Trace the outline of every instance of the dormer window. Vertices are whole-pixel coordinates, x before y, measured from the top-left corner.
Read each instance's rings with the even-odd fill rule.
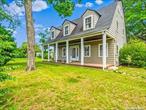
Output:
[[[69,31],[69,26],[65,26],[65,35],[68,35]]]
[[[54,31],[52,31],[51,35],[51,39],[54,39],[55,35],[54,36]]]
[[[69,35],[69,26],[67,25],[65,26],[64,27],[64,36]]]
[[[62,30],[59,28],[57,28],[53,26],[50,28],[50,35],[52,40],[56,38],[60,33]]]
[[[93,28],[93,16],[88,16],[84,18],[84,30],[88,30]]]

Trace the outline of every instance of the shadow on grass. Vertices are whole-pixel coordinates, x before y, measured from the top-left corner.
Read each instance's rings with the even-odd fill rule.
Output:
[[[45,65],[43,64],[48,65],[57,66],[61,66],[62,64],[53,63],[43,62],[36,62],[37,67],[39,65]],[[26,66],[27,62],[22,62],[18,63],[10,63],[5,66]]]
[[[69,83],[77,83],[81,80],[74,78],[70,78],[66,81]]]
[[[44,61],[44,62],[37,63],[39,64],[43,65],[42,64],[54,66],[60,66],[64,65],[60,63],[48,62]]]
[[[26,65],[28,63],[24,62],[20,62],[22,63],[9,63],[5,66],[15,66],[13,65],[17,66],[22,65]]]

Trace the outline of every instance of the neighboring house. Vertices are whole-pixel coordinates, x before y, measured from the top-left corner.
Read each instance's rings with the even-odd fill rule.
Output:
[[[48,42],[48,49],[49,47],[50,46],[54,46],[54,58],[55,62],[60,62],[70,64],[99,67],[106,68],[110,66],[118,66],[119,64],[119,50],[126,42],[126,35],[124,17],[122,2],[118,0],[117,1],[109,5],[98,10],[94,10],[88,9],[81,15],[81,17],[72,21],[68,20],[65,20],[60,27],[56,27],[52,26],[50,30],[51,32],[51,38]],[[49,60],[49,54],[48,56],[48,62]]]

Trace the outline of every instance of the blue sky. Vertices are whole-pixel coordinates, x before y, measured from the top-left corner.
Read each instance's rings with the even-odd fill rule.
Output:
[[[82,0],[82,2],[83,3],[79,4],[76,2],[75,10],[73,11],[73,15],[69,17],[66,18],[61,18],[58,14],[53,8],[51,5],[47,6],[47,4],[42,0],[36,0],[36,1],[33,5],[33,17],[35,22],[34,25],[36,33],[36,41],[38,44],[39,38],[38,33],[46,28],[48,28],[48,29],[52,26],[57,26],[61,25],[64,20],[65,19],[73,20],[74,19],[79,18],[82,14],[87,8],[90,9],[94,9],[96,10],[109,4],[113,2],[115,0]],[[18,28],[16,30],[14,33],[15,38],[18,45],[19,46],[23,43],[21,42],[25,42],[27,37],[26,36],[25,19],[24,11],[24,7],[17,7],[17,5],[15,5],[14,0],[9,0],[9,8],[7,5],[6,8],[9,12],[10,10],[10,13],[16,16],[18,16],[21,23],[21,25],[16,27]]]

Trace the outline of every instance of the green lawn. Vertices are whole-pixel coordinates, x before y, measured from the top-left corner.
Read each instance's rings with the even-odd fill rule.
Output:
[[[26,62],[25,59],[16,59],[9,63],[6,67],[14,66],[15,70],[7,70],[7,72],[11,74],[14,78],[14,80],[11,80],[0,83],[0,90],[5,88],[12,90],[2,99],[0,99],[4,102],[0,105],[0,109],[5,110],[64,110],[122,110],[130,108],[141,108],[146,109],[146,69],[131,68],[125,67],[121,67],[117,70],[125,74],[122,74],[108,70],[104,71],[99,69],[83,67],[66,65],[58,64],[53,64],[43,63],[39,60],[37,60],[37,70],[28,73],[24,71],[25,66]]]

